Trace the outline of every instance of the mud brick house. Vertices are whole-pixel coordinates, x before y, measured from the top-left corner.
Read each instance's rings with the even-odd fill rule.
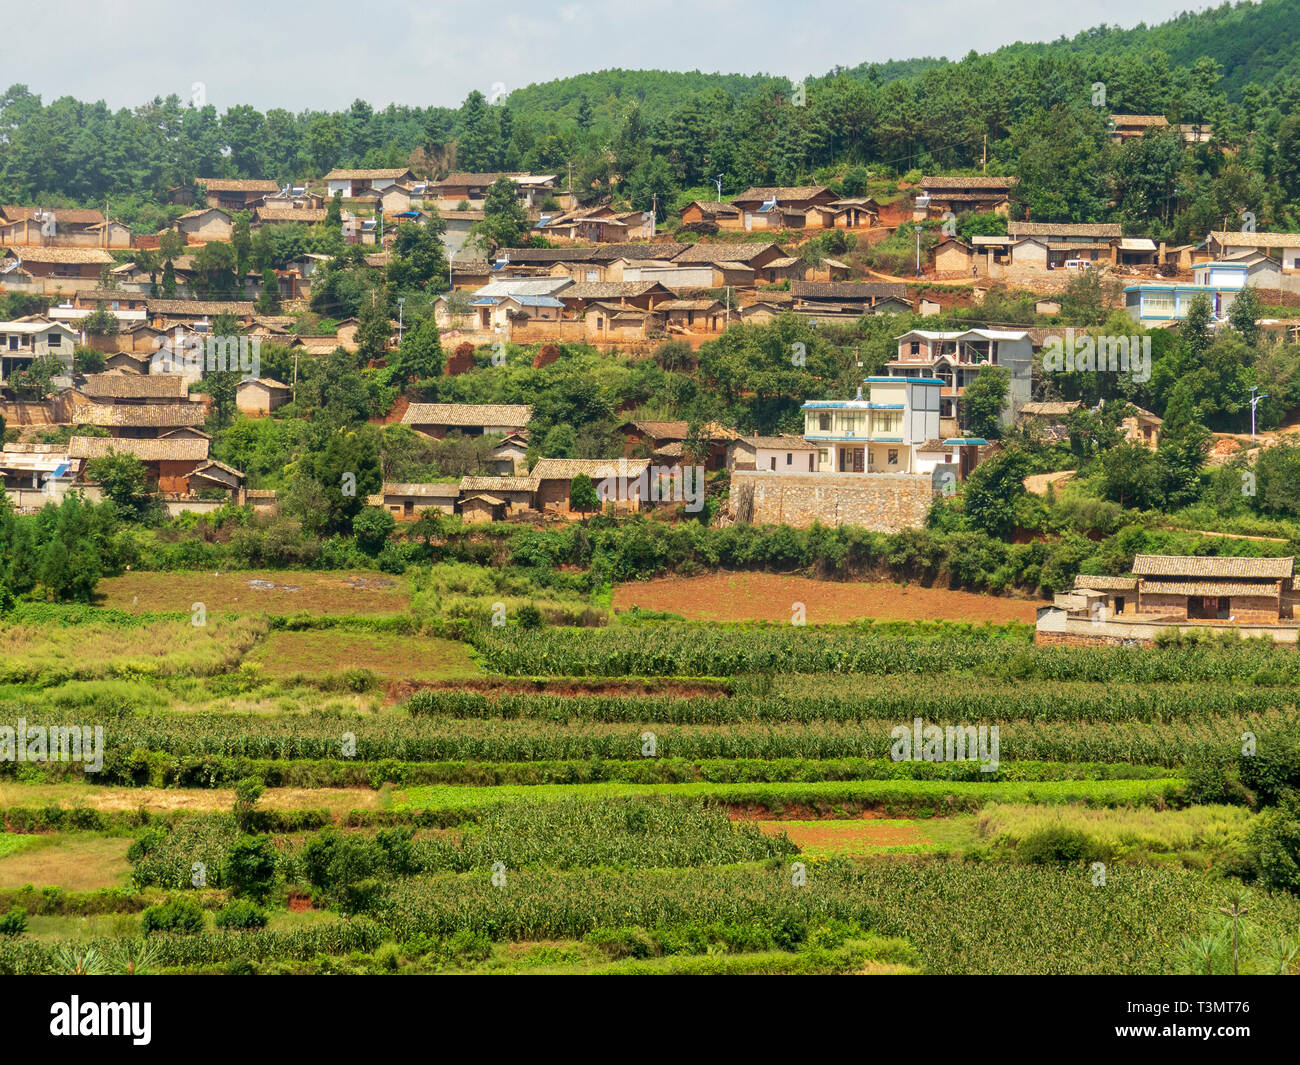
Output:
[[[241,325],[252,326],[255,316],[255,307],[252,301],[229,301],[158,299],[149,298],[146,303],[151,326],[165,331],[175,326],[200,326],[206,329],[217,316],[226,315],[239,319]]]
[[[87,461],[107,456],[111,453],[133,455],[145,465],[148,478],[163,493],[183,496],[202,487],[211,486],[206,476],[195,474],[210,464],[208,457],[209,442],[205,437],[186,435],[153,439],[116,439],[74,436],[69,441],[68,452],[69,458]],[[219,469],[211,472],[224,478],[231,476]]]
[[[494,433],[505,435],[525,430],[533,414],[533,406],[520,404],[465,404],[434,403],[430,404],[411,404],[403,416],[401,423],[424,435],[440,439],[455,431],[467,436],[476,436]]]
[[[716,264],[737,263],[747,267],[758,273],[775,260],[789,258],[788,254],[782,246],[775,243],[745,242],[741,243],[717,243],[688,245],[672,258],[673,263],[711,263]],[[642,247],[657,247],[654,245],[646,245]]]
[[[1258,232],[1248,233],[1229,231],[1210,231],[1205,242],[1205,248],[1211,259],[1228,259],[1250,252],[1262,252],[1280,261],[1282,275],[1300,272],[1300,233],[1276,233]]]
[[[1177,618],[1274,623],[1294,616],[1293,558],[1232,558],[1180,556],[1136,555],[1132,570],[1137,582],[1137,609],[1140,614],[1156,614]]]
[[[555,195],[556,175],[537,175],[515,172],[483,172],[479,173],[457,172],[430,186],[429,194],[437,199],[438,205],[454,208],[463,203],[481,206],[490,187],[502,177],[508,177],[517,184],[517,198],[527,207],[538,206],[545,197]]]
[[[296,223],[306,225],[313,225],[323,223],[326,217],[325,209],[285,206],[258,207],[253,214],[252,226],[256,228],[269,224],[286,223]]]
[[[534,501],[540,482],[534,476],[465,476],[459,484],[460,507],[471,497],[485,493],[497,500],[491,505],[502,509],[496,513],[501,518],[534,509]]]
[[[683,208],[680,216],[682,225],[711,224],[720,229],[744,229],[743,215],[740,208],[730,203],[699,201],[693,201]]]
[[[553,512],[568,517],[580,513],[571,509],[569,503],[571,482],[576,477],[584,474],[589,477],[602,499],[602,504],[618,511],[636,511],[648,497],[649,461],[625,458],[611,459],[565,459],[543,458],[538,461],[529,475],[539,483],[536,492],[536,509]]]
[[[526,432],[509,433],[489,454],[489,458],[497,475],[510,476],[527,473],[528,436]]]
[[[1089,260],[1094,263],[1115,264],[1118,260],[1119,245],[1123,237],[1119,223],[1094,224],[1016,222],[1007,223],[1007,236],[1015,242],[1029,238],[1045,244],[1047,251],[1047,269],[1062,269],[1068,260]],[[1013,262],[1019,253],[1013,249]]]
[[[671,465],[681,464],[684,453],[683,445],[689,434],[689,422],[682,421],[634,420],[624,423],[618,430],[624,437],[624,453],[626,457],[648,456],[657,460],[664,459]],[[721,469],[726,465],[729,444],[739,438],[740,433],[714,422],[708,422],[700,428],[708,443],[708,453],[703,465],[710,471]]]
[[[55,401],[55,412],[61,422],[77,426],[94,426],[107,429],[114,438],[158,438],[176,429],[202,426],[207,412],[205,403],[189,400],[186,378],[179,374],[135,374],[118,371],[106,371],[99,374],[88,375],[80,386],[61,393]]]
[[[32,288],[49,293],[99,287],[101,274],[105,267],[114,266],[114,260],[107,251],[99,248],[21,246],[16,248],[8,248],[0,262],[0,277],[10,284],[9,271],[30,276]]]
[[[202,186],[206,205],[213,208],[219,208],[225,211],[235,211],[242,210],[260,203],[265,197],[280,193],[280,187],[274,180],[252,179],[197,178],[195,183]]]
[[[728,314],[723,304],[714,299],[678,299],[668,301],[659,305],[658,310],[664,314],[670,331],[678,330],[692,332],[722,332],[728,323]]]
[[[1011,193],[1018,181],[1013,177],[968,176],[946,177],[923,176],[920,183],[920,192],[915,200],[914,221],[943,217],[946,211],[956,215],[964,212],[1008,214]]]
[[[851,314],[854,318],[873,311],[886,301],[903,301],[907,310],[911,309],[905,284],[894,282],[817,282],[791,281],[790,292],[795,310],[813,312],[829,317],[838,312]]]
[[[388,168],[386,169],[336,169],[329,172],[324,177],[328,197],[332,197],[337,193],[341,193],[344,198],[354,198],[369,190],[377,191],[395,183],[411,183],[414,179],[414,174],[407,168]]]
[[[838,199],[834,191],[822,186],[801,186],[797,187],[751,187],[733,198],[732,204],[742,212],[742,228],[748,230],[759,229],[804,228],[808,210],[816,205],[827,205]]]
[[[6,205],[0,208],[0,245],[28,245],[58,247],[126,248],[131,246],[130,228],[118,222],[107,221],[97,209],[53,208]]]
[[[384,482],[381,492],[367,497],[367,505],[386,509],[399,521],[416,520],[422,511],[431,509],[446,514],[453,513],[460,494],[459,483],[408,483]]]
[[[223,209],[208,207],[194,210],[180,216],[175,220],[174,229],[186,237],[188,243],[203,243],[212,241],[227,242],[231,239],[233,228],[232,216]]]
[[[292,400],[292,386],[271,378],[258,378],[240,381],[236,389],[236,406],[243,414],[262,415],[268,414]]]
[[[623,282],[585,282],[575,283],[558,292],[558,297],[570,311],[581,313],[597,303],[653,311],[659,304],[674,300],[674,293],[663,285],[653,281],[627,281]]]

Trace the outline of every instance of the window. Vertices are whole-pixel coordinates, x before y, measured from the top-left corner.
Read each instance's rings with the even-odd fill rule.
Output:
[[[776,467],[776,459],[774,455],[770,459],[770,468],[773,472]]]
[[[792,464],[793,454],[787,451],[786,458],[786,465],[788,466]]]
[[[919,341],[915,341],[910,342],[910,354],[914,356],[919,356],[921,346]]]
[[[841,416],[841,422],[843,429],[846,433],[856,433],[858,426],[858,416],[853,413],[846,413]]]
[[[829,432],[832,427],[832,416],[828,413],[822,413],[817,416],[818,426],[818,430],[822,432]]]
[[[899,451],[896,449],[889,449],[887,453],[887,465],[894,466],[898,465],[899,455]]]

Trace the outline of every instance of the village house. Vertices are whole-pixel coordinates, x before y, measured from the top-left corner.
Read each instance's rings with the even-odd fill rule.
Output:
[[[821,446],[797,436],[778,436],[772,437],[753,435],[738,438],[729,445],[726,463],[729,470],[765,470],[784,473],[799,472],[817,473],[821,458]]]
[[[1018,179],[1011,177],[969,176],[943,177],[923,176],[920,182],[920,191],[914,202],[913,221],[942,218],[947,211],[955,215],[967,212],[980,213],[996,213],[1005,217],[1009,212],[1011,194]]]
[[[36,359],[53,356],[59,360],[65,377],[72,373],[77,334],[65,324],[38,317],[24,320],[0,322],[0,387],[12,387],[11,380],[15,373],[27,370]]]
[[[669,464],[679,464],[684,458],[684,444],[690,434],[688,421],[634,420],[625,423],[618,428],[624,439],[624,453],[626,457],[646,457],[669,460]],[[700,429],[703,438],[707,443],[707,453],[702,460],[707,472],[725,468],[729,444],[740,437],[736,431],[714,422],[707,422]]]
[[[379,169],[334,169],[324,176],[327,197],[331,198],[336,194],[341,194],[344,199],[355,198],[368,190],[378,190],[396,183],[408,183],[414,181],[414,174],[407,168],[383,168]]]
[[[403,424],[426,436],[441,439],[454,431],[466,436],[477,436],[493,433],[504,435],[524,431],[533,415],[533,406],[520,404],[489,404],[417,403],[409,406],[402,419]]]
[[[1130,576],[1077,575],[1072,590],[1055,595],[1053,605],[1039,610],[1035,642],[1050,643],[1142,645],[1154,642],[1161,634],[1209,628],[1246,637],[1264,637],[1293,645],[1297,638],[1294,557],[1257,558],[1201,556],[1136,555]]]
[[[1122,228],[1118,223],[1091,224],[1019,222],[1007,222],[1007,235],[1013,242],[1031,238],[1045,245],[1047,250],[1046,269],[1064,269],[1067,263],[1085,261],[1094,265],[1118,263],[1118,246],[1123,237]],[[1012,259],[1014,264],[1017,254],[1013,249]]]
[[[682,226],[700,225],[733,230],[744,229],[744,221],[741,209],[730,203],[703,201],[692,201],[683,208],[680,215]]]
[[[1229,260],[1242,253],[1260,252],[1279,261],[1283,275],[1300,272],[1300,233],[1285,233],[1210,231],[1204,243],[1205,251],[1211,259],[1218,261]]]
[[[237,502],[242,500],[243,473],[208,458],[209,441],[205,436],[185,433],[160,438],[126,439],[72,436],[68,446],[68,457],[86,462],[116,453],[133,455],[144,464],[148,480],[157,486],[160,492],[177,497],[187,497],[206,490],[229,493]]]
[[[527,208],[537,207],[549,196],[562,204],[569,199],[567,194],[556,192],[556,175],[537,175],[515,172],[470,173],[459,172],[447,175],[444,179],[429,186],[429,195],[436,199],[437,206],[455,209],[462,204],[481,207],[489,188],[504,176],[510,178],[517,185],[517,198]]]
[[[255,307],[252,301],[225,301],[162,299],[149,298],[146,303],[151,325],[164,332],[178,325],[196,328],[198,332],[205,332],[210,329],[212,320],[219,316],[231,316],[239,320],[241,325],[247,327],[253,323]]]
[[[657,310],[664,315],[668,332],[713,333],[724,331],[729,323],[727,310],[722,303],[715,299],[673,299],[658,305]]]
[[[489,454],[489,458],[497,475],[504,476],[527,475],[528,436],[527,432],[513,432],[504,437]]]
[[[895,378],[937,379],[940,383],[939,410],[942,431],[951,437],[967,425],[961,401],[966,388],[986,368],[1001,367],[1008,371],[1008,405],[1002,416],[1003,424],[1011,424],[1016,412],[1032,396],[1033,346],[1029,333],[1023,330],[972,329],[964,331],[937,331],[913,330],[898,337],[898,355],[886,367],[886,373]]]
[[[937,378],[870,377],[863,380],[870,390],[864,399],[861,387],[853,400],[817,400],[804,403],[805,439],[819,449],[816,473],[919,473],[916,452],[921,445],[940,436],[940,389],[943,383]]]
[[[1113,114],[1109,118],[1112,142],[1119,143],[1135,138],[1139,138],[1151,129],[1167,129],[1172,127],[1165,115]],[[1182,123],[1177,127],[1185,144],[1192,145],[1209,142],[1212,136],[1212,127],[1208,122]]]
[[[195,179],[197,185],[202,185],[205,205],[212,208],[218,208],[227,212],[244,210],[260,203],[265,197],[280,193],[280,186],[274,180],[260,179],[201,178]]]
[[[838,198],[831,189],[821,186],[801,186],[797,187],[751,187],[733,198],[732,203],[741,213],[742,228],[746,230],[763,229],[804,228],[808,209],[819,204],[830,204]]]
[[[467,521],[486,520],[503,520],[535,509],[534,502],[539,486],[538,478],[531,476],[465,476],[460,483],[458,508]],[[468,514],[463,505],[467,502],[471,503]],[[473,497],[487,495],[488,500]]]
[[[236,389],[236,408],[244,414],[258,416],[269,414],[292,399],[292,386],[271,378],[242,379]]]
[[[1208,298],[1214,319],[1224,320],[1240,289],[1236,287],[1225,288],[1215,285],[1175,282],[1157,282],[1126,286],[1123,291],[1126,309],[1130,316],[1144,325],[1155,326],[1169,325],[1185,319],[1195,298],[1202,295]]]
[[[792,281],[789,290],[793,301],[792,310],[808,315],[813,315],[822,320],[845,318],[855,319],[869,313],[894,313],[913,310],[905,284],[894,282],[818,282]]]
[[[121,438],[157,438],[179,428],[202,426],[206,417],[206,404],[190,399],[186,378],[179,374],[161,373],[144,375],[113,371],[86,375],[81,384],[60,393],[55,402],[55,415],[60,422],[76,426],[93,426],[107,429],[111,436]]]
[[[6,205],[0,208],[0,246],[25,245],[56,247],[126,248],[131,246],[131,235],[128,227],[119,222],[108,222],[97,209],[51,208]]]
[[[68,458],[66,445],[19,442],[4,443],[0,453],[0,482],[9,501],[17,510],[29,512],[37,511],[48,503],[58,504],[74,485],[81,470],[81,461]]]
[[[665,286],[654,281],[634,281],[612,282],[590,282],[570,283],[556,294],[570,312],[582,313],[595,304],[616,305],[620,307],[632,307],[651,312],[657,305],[674,299],[674,294]]]
[[[16,248],[8,248],[0,260],[0,280],[8,287],[31,290],[51,294],[98,288],[104,268],[114,266],[114,259],[105,249],[92,248],[24,246]],[[26,282],[20,280],[24,275],[31,280]]]
[[[418,519],[423,511],[432,510],[445,514],[454,514],[460,494],[459,483],[406,483],[384,482],[381,492],[367,497],[367,505],[387,510],[399,521],[408,521]]]
[[[178,217],[174,223],[175,230],[185,236],[187,243],[229,242],[233,231],[233,222],[230,214],[223,209],[207,207],[194,210]]]
[[[323,223],[326,218],[326,211],[322,208],[315,208],[284,206],[265,206],[255,209],[250,227],[255,230],[270,224],[295,223],[305,225],[314,225]]]
[[[575,459],[541,458],[528,475],[539,483],[536,492],[536,509],[566,517],[579,516],[579,512],[569,506],[571,481],[580,474],[588,476],[602,500],[602,509],[608,507],[618,511],[636,511],[648,500],[649,461],[625,458],[611,459]]]

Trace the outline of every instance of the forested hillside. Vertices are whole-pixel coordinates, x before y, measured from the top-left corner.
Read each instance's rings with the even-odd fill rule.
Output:
[[[1119,221],[1160,238],[1183,240],[1248,209],[1268,228],[1296,227],[1300,185],[1300,0],[1268,0],[1179,17],[1163,25],[1125,30],[1102,28],[1049,44],[1017,44],[955,62],[923,59],[833,71],[807,83],[802,107],[783,77],[613,70],[517,89],[495,106],[475,91],[459,109],[393,106],[377,111],[361,100],[339,113],[192,108],[174,96],[127,111],[65,98],[45,103],[17,85],[0,97],[0,192],[6,201],[103,206],[138,229],[150,229],[164,189],[199,175],[311,179],[336,166],[410,165],[422,174],[515,169],[573,175],[574,187],[585,201],[608,195],[635,208],[670,205],[722,176],[724,194],[750,186],[833,180],[851,166],[869,166],[878,176],[986,167],[1021,178],[1018,213],[1043,221]],[[1106,129],[1110,112],[1163,113],[1174,123],[1209,123],[1215,140],[1189,152],[1173,131],[1114,147]]]

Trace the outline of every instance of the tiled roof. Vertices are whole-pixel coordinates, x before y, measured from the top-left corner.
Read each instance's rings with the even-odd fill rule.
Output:
[[[1065,416],[1082,407],[1081,401],[1044,401],[1042,402],[1027,402],[1020,407],[1020,414],[1035,416]]]
[[[1123,125],[1144,127],[1165,126],[1169,124],[1167,118],[1163,115],[1123,114],[1113,114],[1109,117],[1118,125]]]
[[[1131,570],[1136,576],[1216,578],[1285,579],[1293,576],[1294,557],[1266,558],[1195,556],[1169,556],[1138,554]]]
[[[609,243],[590,250],[591,254],[584,261],[599,261],[610,262],[620,258],[631,260],[670,260],[678,257],[691,246],[685,244],[658,242],[630,242],[626,243]]]
[[[80,390],[86,396],[97,398],[161,398],[184,399],[188,397],[188,383],[183,375],[162,373],[150,375],[124,373],[119,371],[106,371],[101,373],[87,374]]]
[[[406,176],[409,172],[409,168],[391,168],[387,169],[373,169],[365,170],[335,169],[324,175],[322,180],[326,181],[335,180],[363,180],[386,179],[394,180]]]
[[[1007,190],[1014,186],[1019,179],[1012,177],[978,176],[957,176],[947,177],[923,176],[919,185],[924,189],[969,189]]]
[[[115,262],[112,257],[106,250],[90,248],[38,247],[34,246],[17,249],[10,249],[21,261],[37,263],[72,264],[94,264],[107,265]]]
[[[1118,238],[1122,237],[1122,227],[1119,223],[1094,224],[1024,222],[1011,221],[1007,223],[1007,232],[1009,236],[1046,236],[1061,235],[1066,236]]]
[[[411,404],[401,420],[404,425],[429,425],[499,427],[515,427],[525,425],[531,420],[533,409],[532,405],[512,404],[466,404],[432,403],[432,404]]]
[[[1137,586],[1137,579],[1132,577],[1122,577],[1098,575],[1086,575],[1080,574],[1075,577],[1074,585],[1075,589],[1088,589],[1098,591],[1128,591],[1135,590]]]
[[[111,438],[74,436],[69,440],[68,453],[70,458],[81,459],[91,459],[105,456],[111,452],[131,454],[143,461],[204,461],[208,456],[208,441],[201,438],[185,437],[161,439]]]
[[[196,178],[197,183],[202,184],[208,193],[233,192],[249,192],[276,193],[280,191],[280,187],[276,181],[265,179],[245,179],[203,178]]]
[[[734,262],[747,263],[760,254],[775,247],[779,255],[784,256],[785,250],[771,242],[748,242],[746,243],[725,243],[699,244],[687,246],[674,257],[674,261],[683,263],[690,262]]]
[[[530,477],[540,480],[570,480],[583,473],[594,480],[612,477],[618,477],[635,479],[648,469],[649,463],[643,459],[577,459],[541,458],[530,472]]]
[[[1261,232],[1245,233],[1233,231],[1210,231],[1209,236],[1222,246],[1243,246],[1277,248],[1300,247],[1300,233],[1273,233]]]
[[[465,476],[459,484],[459,492],[526,492],[531,493],[537,491],[540,483],[537,477],[530,476]]]
[[[325,209],[264,207],[255,212],[256,220],[260,222],[297,222],[310,224],[323,222],[326,217]]]
[[[756,436],[742,436],[738,442],[757,448],[794,451],[815,451],[820,450],[818,446],[796,436]]]
[[[384,482],[382,489],[382,495],[396,495],[432,498],[454,499],[460,494],[460,487],[458,483],[418,483]]]
[[[775,197],[779,203],[784,200],[807,200],[830,190],[823,186],[798,186],[794,187],[752,187],[733,198],[738,202],[761,201],[767,201]]]
[[[1272,587],[1246,581],[1205,580],[1167,581],[1144,579],[1141,588],[1142,595],[1159,594],[1181,596],[1222,596],[1265,595],[1275,594]]]
[[[225,314],[241,317],[253,318],[255,308],[253,301],[220,301],[161,299],[148,299],[145,304],[150,315],[195,316],[215,316]]]
[[[190,401],[164,403],[124,404],[109,401],[78,405],[70,414],[70,419],[74,424],[107,427],[133,427],[154,428],[195,426],[203,424],[206,414],[204,404]]]
[[[96,225],[105,222],[102,213],[96,209],[83,209],[51,207],[47,208],[18,205],[5,205],[0,208],[0,213],[7,222],[34,220],[37,216],[46,212],[52,215],[56,224],[81,225]]]
[[[559,293],[560,299],[594,300],[635,297],[643,295],[661,287],[657,281],[632,281],[628,282],[584,282],[576,283]]]
[[[891,297],[906,298],[906,285],[902,283],[887,282],[815,282],[791,281],[790,294],[797,298],[825,298],[851,301]]]

